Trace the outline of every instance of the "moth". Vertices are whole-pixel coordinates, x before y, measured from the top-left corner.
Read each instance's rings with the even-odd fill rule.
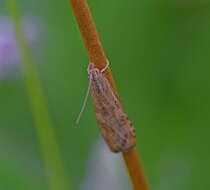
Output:
[[[134,128],[132,126],[131,122],[123,110],[122,106],[119,100],[118,96],[114,91],[106,77],[105,78],[104,71],[107,69],[108,65],[103,69],[101,71],[97,68],[91,62],[88,67],[88,71],[89,85],[85,100],[86,103],[89,91],[92,97],[94,105],[97,120],[100,127],[101,134],[109,147],[113,152],[121,152],[129,150],[136,146],[136,137]],[[80,113],[84,110],[84,103],[83,107]],[[78,118],[80,118],[80,114]]]

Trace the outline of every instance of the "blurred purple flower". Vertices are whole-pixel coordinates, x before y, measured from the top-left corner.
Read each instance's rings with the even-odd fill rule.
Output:
[[[20,62],[20,57],[19,52],[17,48],[17,45],[13,28],[11,20],[7,17],[5,16],[1,16],[0,19],[0,78],[16,73],[19,68]],[[22,24],[26,39],[27,40],[30,47],[33,47],[37,45],[39,37],[39,33],[37,25],[37,21],[33,19],[25,19],[27,20],[23,20],[23,24]]]

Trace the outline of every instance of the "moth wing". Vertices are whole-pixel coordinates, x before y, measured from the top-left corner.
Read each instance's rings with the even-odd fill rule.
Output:
[[[135,146],[136,145],[135,138],[135,133],[133,128],[130,127],[132,126],[127,127],[125,126],[121,126],[125,129],[122,129],[123,133],[122,134],[121,130],[116,130],[112,127],[108,126],[105,125],[107,124],[101,124],[101,129],[102,135],[112,151],[115,152],[120,152],[129,150]]]

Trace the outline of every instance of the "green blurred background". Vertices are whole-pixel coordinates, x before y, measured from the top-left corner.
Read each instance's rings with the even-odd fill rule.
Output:
[[[137,131],[138,143],[137,147],[143,160],[145,171],[152,189],[157,190],[186,190],[209,189],[210,153],[209,154],[210,113],[210,2],[206,0],[115,0],[100,1],[96,0],[88,0],[106,53],[111,63],[111,67],[125,108]],[[39,48],[32,49],[36,59],[42,87],[56,134],[63,162],[70,184],[70,189],[78,189],[83,180],[90,149],[92,144],[99,135],[91,102],[89,101],[78,128],[75,124],[75,121],[88,85],[86,69],[89,62],[70,6],[69,1],[41,0],[32,1],[18,0],[18,6],[23,17],[36,17],[40,22],[40,31],[41,31]],[[49,189],[45,175],[45,171],[35,130],[30,107],[24,83],[23,77],[20,73],[18,77],[8,77],[0,80],[0,190]],[[8,16],[4,1],[0,1],[0,16]]]

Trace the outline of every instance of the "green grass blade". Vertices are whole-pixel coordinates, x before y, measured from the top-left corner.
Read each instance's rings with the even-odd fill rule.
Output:
[[[28,95],[33,117],[34,118],[37,135],[46,168],[48,178],[51,189],[56,190],[65,190],[69,189],[67,177],[64,171],[64,167],[62,163],[58,145],[56,139],[53,128],[52,122],[50,119],[48,111],[44,97],[40,86],[39,77],[35,66],[35,62],[28,48],[26,40],[23,32],[21,26],[21,22],[20,15],[17,8],[17,4],[16,0],[6,0],[7,7],[13,23],[13,27],[16,35],[17,44],[22,58],[22,67]]]

